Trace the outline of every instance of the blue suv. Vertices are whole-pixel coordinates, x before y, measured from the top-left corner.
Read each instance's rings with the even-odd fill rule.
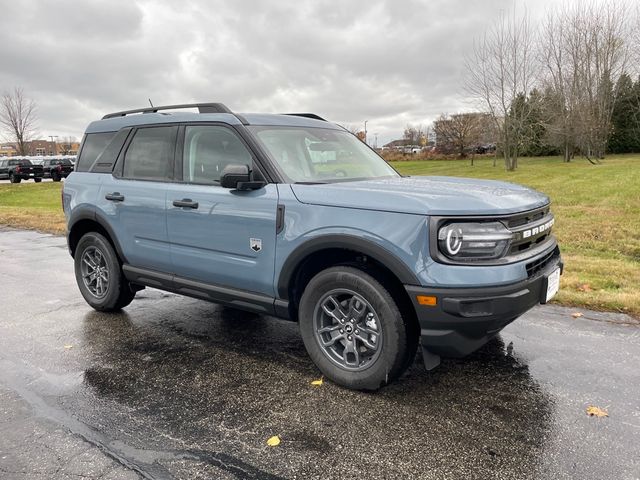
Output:
[[[547,302],[557,293],[562,266],[559,248],[551,233],[554,221],[547,196],[522,186],[495,181],[442,177],[403,177],[353,134],[313,114],[238,114],[217,103],[146,108],[114,113],[88,125],[75,170],[66,180],[63,191],[69,250],[74,259],[78,287],[91,308],[113,312],[128,305],[140,289],[151,287],[298,322],[302,339],[311,358],[326,377],[350,389],[375,390],[399,377],[415,357],[419,345],[427,370],[438,366],[441,356],[466,356],[534,305]]]

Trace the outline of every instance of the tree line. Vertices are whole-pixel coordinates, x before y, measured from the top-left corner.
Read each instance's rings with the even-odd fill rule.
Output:
[[[579,2],[553,7],[541,22],[533,22],[528,14],[501,16],[474,45],[473,51],[466,59],[466,91],[476,99],[492,120],[507,171],[516,169],[519,156],[530,155],[561,154],[566,162],[579,153],[594,163],[603,158],[606,152],[638,151],[640,107],[639,99],[640,79],[634,82],[630,74],[638,64],[638,10],[623,2],[611,1],[598,3]]]

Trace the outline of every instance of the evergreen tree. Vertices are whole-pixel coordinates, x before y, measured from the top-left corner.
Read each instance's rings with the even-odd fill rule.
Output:
[[[612,153],[619,153],[640,152],[640,78],[634,83],[629,75],[623,73],[618,80],[616,87],[616,98],[612,115],[612,132],[609,141],[609,151]]]
[[[549,135],[547,129],[547,124],[545,117],[547,108],[545,95],[535,88],[529,93],[528,97],[523,94],[519,94],[514,100],[511,106],[510,115],[517,115],[520,110],[529,112],[526,116],[521,116],[525,119],[522,125],[522,133],[520,137],[521,142],[519,148],[522,155],[527,156],[540,156],[558,154],[558,149],[549,143]]]

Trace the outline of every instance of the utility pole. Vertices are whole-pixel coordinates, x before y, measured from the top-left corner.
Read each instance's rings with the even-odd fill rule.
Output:
[[[374,133],[374,148],[377,149],[378,147],[378,133]]]
[[[49,137],[51,141],[52,144],[53,142],[53,151],[52,155],[57,155],[57,146],[55,140],[54,142],[54,138],[56,139],[59,137],[56,135],[49,135]]]
[[[367,139],[367,126],[368,120],[365,120],[364,123],[364,140],[365,144],[368,144]]]

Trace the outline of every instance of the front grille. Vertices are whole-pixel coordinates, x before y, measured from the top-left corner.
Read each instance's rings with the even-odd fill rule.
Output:
[[[536,222],[540,220],[549,214],[549,207],[548,206],[520,214],[517,214],[509,217],[506,221],[506,226],[510,229],[515,229],[524,225],[529,224]]]
[[[550,252],[543,256],[530,263],[526,264],[526,269],[528,277],[529,278],[536,276],[540,272],[545,269],[545,267],[554,261],[559,257],[560,253],[559,249],[556,245],[556,248]]]
[[[537,247],[549,239],[554,219],[547,206],[542,208],[507,218],[503,221],[512,232],[514,236],[509,248],[508,256],[514,256],[519,255]]]

